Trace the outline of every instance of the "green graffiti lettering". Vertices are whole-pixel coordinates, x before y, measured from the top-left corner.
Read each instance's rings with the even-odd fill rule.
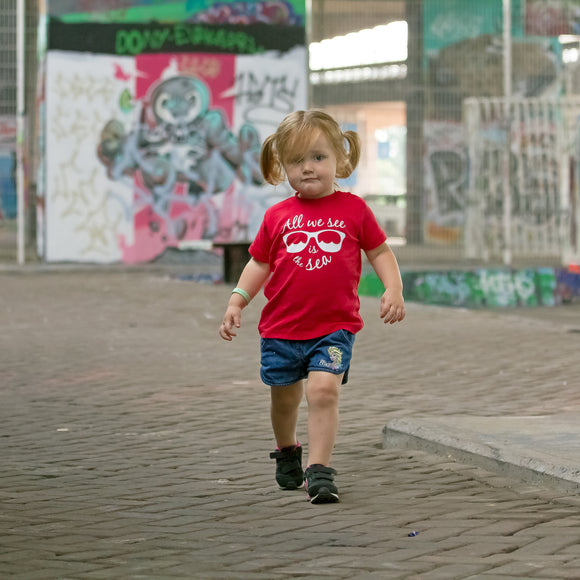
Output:
[[[214,45],[215,32],[211,30],[204,29],[203,32],[204,43],[210,45]]]
[[[215,34],[213,39],[213,43],[214,45],[219,47],[224,48],[226,47],[227,37],[226,32],[223,30],[218,30]]]
[[[116,49],[119,54],[129,53],[130,54],[139,54],[145,47],[145,43],[142,36],[137,29],[128,31],[120,30],[117,35],[117,39],[122,38],[121,42],[117,41],[117,45],[121,44],[121,50]]]
[[[216,47],[225,50],[235,50],[241,53],[255,53],[264,51],[263,47],[258,47],[253,37],[246,33],[238,31],[230,31],[223,29],[214,30],[199,25],[189,26],[185,24],[176,24],[173,26],[160,29],[146,30],[119,30],[116,35],[115,50],[117,54],[129,54],[134,55],[139,54],[148,49],[155,51],[161,50],[168,40],[172,40],[176,47],[181,47],[189,44],[195,46],[203,45]]]
[[[203,28],[199,26],[195,26],[191,31],[190,36],[191,42],[195,45],[204,43],[204,30]]]
[[[117,54],[123,54],[130,51],[128,47],[129,41],[129,32],[124,30],[119,30],[116,35],[116,44],[115,48]]]
[[[216,31],[199,26],[191,27],[189,33],[190,42],[194,45],[204,44],[218,47],[229,51],[233,48],[237,48],[239,52],[250,53],[260,52],[264,49],[257,48],[254,37],[242,32],[227,31],[222,29]]]
[[[150,43],[151,33],[151,31],[147,30],[141,31],[141,35],[144,47],[147,48]]]
[[[231,38],[231,44],[234,48],[235,47],[243,52],[246,50],[247,38],[243,33],[235,33]]]
[[[159,50],[164,44],[170,33],[170,30],[167,28],[159,30],[154,30],[151,37],[151,47],[155,50]]]
[[[255,39],[251,36],[240,32],[235,35],[236,37],[234,43],[241,52],[250,53],[254,53],[259,51],[258,47],[256,46]]]
[[[115,52],[118,54],[122,54],[124,51],[123,46],[124,48],[125,42],[125,31],[121,30],[117,32],[115,42]]]
[[[187,44],[189,40],[189,37],[187,27],[180,25],[174,25],[174,41],[177,46],[181,46]]]
[[[155,50],[161,49],[170,35],[171,30],[167,28],[159,30],[144,30],[143,32],[136,30],[121,30],[117,32],[115,49],[117,54],[124,54],[126,53],[134,55],[139,54],[145,49],[149,47]]]

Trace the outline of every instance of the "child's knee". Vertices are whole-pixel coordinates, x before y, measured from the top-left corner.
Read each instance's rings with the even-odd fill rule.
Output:
[[[324,373],[330,375],[321,381],[319,377],[316,381],[309,382],[307,396],[309,404],[315,404],[319,406],[332,406],[338,404],[339,394],[339,386],[341,377],[328,373]]]

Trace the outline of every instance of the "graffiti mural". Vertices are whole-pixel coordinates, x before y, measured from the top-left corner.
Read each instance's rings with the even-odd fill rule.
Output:
[[[424,127],[425,155],[424,162],[426,200],[425,239],[431,242],[448,243],[458,243],[462,240],[465,215],[465,199],[468,182],[468,174],[467,151],[465,131],[461,124],[452,122],[425,122]]]
[[[266,2],[253,10],[247,27],[236,22],[245,2],[207,3],[205,12],[191,13],[187,23],[83,23],[70,25],[56,19],[49,24],[53,41],[46,56],[46,150],[45,257],[47,261],[136,262],[154,260],[170,248],[190,247],[197,242],[217,243],[252,240],[268,206],[291,193],[283,187],[265,185],[258,165],[262,140],[274,130],[283,117],[294,109],[306,107],[306,52],[303,28],[288,25],[301,21],[293,9],[297,2]],[[264,28],[264,18],[281,23]],[[272,9],[284,7],[284,14]]]
[[[471,202],[466,207],[466,248],[470,257],[488,259],[501,256],[507,251],[514,256],[559,257],[563,250],[572,256],[575,250],[575,203],[576,187],[574,157],[577,146],[577,122],[580,106],[576,99],[563,99],[557,102],[530,99],[518,101],[506,116],[502,100],[473,100],[465,105],[468,136]]]
[[[138,205],[148,207],[148,228],[153,232],[164,232],[167,240],[182,240],[190,227],[195,230],[195,237],[230,241],[234,239],[248,239],[247,225],[242,217],[236,216],[235,225],[240,231],[232,231],[233,224],[224,224],[221,213],[212,198],[219,194],[230,194],[238,181],[240,197],[244,195],[244,184],[262,185],[263,181],[259,169],[260,136],[255,126],[246,122],[235,136],[230,129],[231,123],[221,108],[210,108],[210,93],[207,84],[197,77],[181,74],[159,81],[151,86],[144,98],[135,102],[134,125],[126,129],[119,120],[110,119],[102,130],[97,151],[99,158],[106,168],[108,177],[114,180],[131,179]],[[172,202],[187,207],[190,211],[176,211]],[[231,198],[227,204],[232,213]],[[238,205],[245,206],[245,198]],[[218,70],[224,70],[220,61]]]
[[[580,297],[580,266],[576,264],[564,269],[559,269],[556,274],[556,286],[555,293],[557,301],[570,302],[576,298]]]
[[[425,55],[424,64],[429,84],[427,100],[427,119],[461,121],[463,99],[469,97],[503,97],[503,51],[502,47],[503,19],[503,0],[424,0],[424,43]],[[557,96],[560,89],[558,80],[561,64],[558,58],[559,44],[556,39],[525,36],[523,11],[520,0],[513,0],[511,4],[512,22],[512,97],[526,97]],[[541,0],[537,5],[546,5],[545,0]]]
[[[465,103],[472,98],[489,99],[504,95],[503,75],[504,71],[502,40],[503,5],[501,0],[424,0],[424,55],[423,64],[427,87],[425,99],[424,143],[425,197],[424,242],[454,245],[483,246],[483,240],[465,240],[473,235],[472,216],[467,215],[484,197],[491,202],[484,212],[497,214],[502,202],[499,197],[503,192],[495,185],[504,178],[495,157],[489,156],[480,164],[494,165],[487,184],[481,184],[480,174],[470,175],[475,165],[472,158],[468,160],[468,134],[463,124]],[[519,99],[529,97],[546,97],[559,95],[561,70],[560,45],[556,39],[525,36],[522,2],[515,0],[511,3],[512,15],[512,97]],[[500,226],[481,234],[493,238],[497,247],[508,246],[508,240],[502,240],[503,232]],[[519,213],[529,207],[529,200],[523,200],[523,192],[513,206]],[[535,234],[518,225],[516,235],[523,240]],[[526,174],[527,169],[520,156],[519,174]],[[492,195],[472,191],[476,185],[483,192],[495,188]],[[524,150],[531,147],[524,137],[521,141]],[[532,200],[538,206],[552,200]],[[515,126],[508,129],[517,131]]]
[[[545,36],[576,35],[580,33],[580,2],[577,0],[527,0],[525,4],[525,22],[526,34],[533,36]]]
[[[16,156],[14,151],[5,151],[0,148],[0,226],[4,224],[5,220],[12,220],[16,218],[17,212],[17,198],[15,178]]]
[[[257,22],[275,25],[289,25],[304,26],[305,2],[301,0],[266,0],[258,1],[222,0],[103,0],[50,0],[48,7],[49,14],[67,22],[117,22],[124,19],[133,22],[203,22],[213,24],[240,24],[245,25]]]
[[[519,270],[479,269],[472,271],[440,271],[402,272],[405,300],[436,305],[473,308],[554,306],[580,294],[580,275],[567,273],[561,270],[552,268],[520,269]],[[373,272],[362,277],[359,292],[364,295],[379,296],[384,292],[384,287]]]
[[[234,24],[247,24],[259,22],[269,24],[296,25],[303,25],[303,17],[295,12],[295,8],[290,2],[282,0],[272,0],[263,2],[247,1],[217,1],[205,10],[200,11],[190,18],[190,21],[217,24],[229,23]]]

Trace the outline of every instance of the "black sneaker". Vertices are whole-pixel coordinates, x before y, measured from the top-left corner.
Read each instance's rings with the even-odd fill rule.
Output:
[[[339,501],[338,491],[334,483],[334,476],[337,472],[332,468],[324,466],[320,464],[313,464],[306,469],[304,478],[309,501],[314,504],[329,503],[335,503]]]
[[[278,449],[274,452],[270,453],[270,458],[276,459],[276,480],[280,488],[286,490],[294,490],[303,486],[302,453],[302,448],[299,444],[295,446]]]

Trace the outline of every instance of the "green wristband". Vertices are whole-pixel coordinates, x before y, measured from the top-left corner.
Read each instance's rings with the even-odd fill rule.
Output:
[[[251,300],[251,298],[249,294],[244,290],[240,288],[237,287],[232,290],[232,294],[238,294],[243,297],[245,301],[249,304]]]

